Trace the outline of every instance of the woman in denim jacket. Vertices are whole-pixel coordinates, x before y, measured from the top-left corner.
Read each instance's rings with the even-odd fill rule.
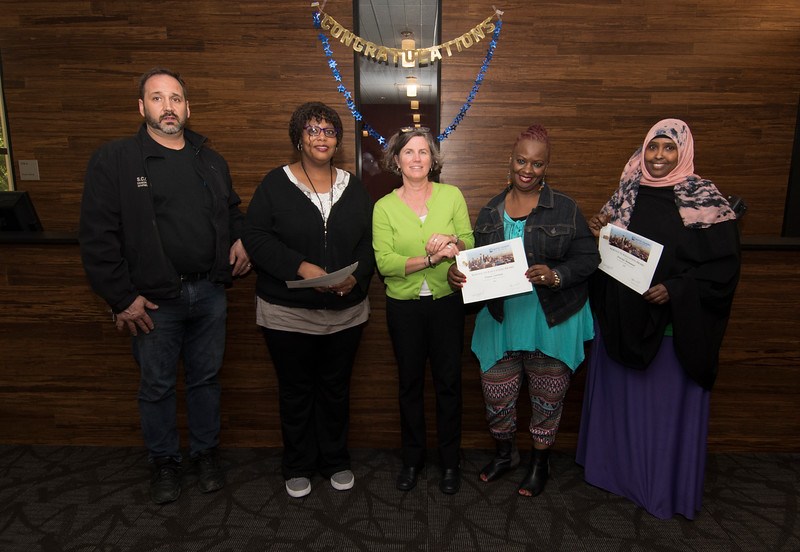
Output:
[[[496,457],[480,471],[481,481],[493,481],[519,464],[520,458],[514,442],[516,430],[516,404],[523,379],[527,375],[532,408],[530,427],[534,447],[527,472],[519,487],[519,495],[536,496],[542,492],[549,475],[549,450],[555,440],[561,416],[563,400],[573,372],[584,359],[584,342],[593,338],[592,319],[588,304],[588,278],[596,269],[600,260],[595,239],[575,202],[566,195],[552,190],[544,181],[551,148],[547,132],[541,125],[533,125],[518,136],[510,158],[508,187],[480,210],[474,231],[476,247],[519,237],[523,239],[528,265],[526,276],[534,286],[534,291],[489,301],[477,315],[471,348],[480,361],[482,387],[490,433],[496,442]],[[451,285],[461,287],[467,278],[453,265],[448,274]]]

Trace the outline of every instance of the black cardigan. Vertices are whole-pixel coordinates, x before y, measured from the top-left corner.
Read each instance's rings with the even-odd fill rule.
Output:
[[[333,206],[328,222],[327,240],[320,211],[297,186],[290,180],[281,166],[268,173],[257,189],[248,208],[243,243],[258,273],[256,289],[257,295],[270,303],[299,308],[341,310],[356,305],[366,297],[375,262],[371,242],[372,203],[361,182],[352,175],[342,196]],[[342,297],[335,294],[320,293],[312,289],[288,289],[286,280],[300,280],[297,270],[303,261],[318,265],[330,273],[358,261],[359,265],[354,274],[357,284],[350,293]]]

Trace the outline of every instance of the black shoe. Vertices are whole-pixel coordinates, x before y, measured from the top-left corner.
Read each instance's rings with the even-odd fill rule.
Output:
[[[496,439],[496,454],[492,461],[481,470],[479,477],[483,482],[491,482],[518,466],[520,462],[520,456],[513,439],[503,440]]]
[[[443,471],[442,477],[439,483],[439,488],[442,493],[450,495],[455,494],[460,490],[461,480],[460,468],[448,468]]]
[[[152,501],[156,504],[165,504],[177,500],[181,493],[180,472],[180,464],[172,458],[154,458],[152,476],[150,486],[150,494]]]
[[[534,448],[532,452],[531,458],[527,474],[520,484],[518,489],[519,495],[537,497],[544,489],[549,476],[549,459],[550,449],[539,450]]]
[[[405,466],[404,464],[396,480],[396,486],[398,490],[406,492],[411,490],[416,486],[421,468],[410,466]]]
[[[198,486],[202,493],[208,493],[216,491],[220,489],[224,486],[224,478],[223,473],[220,467],[216,449],[208,449],[198,454],[193,460],[198,477]]]

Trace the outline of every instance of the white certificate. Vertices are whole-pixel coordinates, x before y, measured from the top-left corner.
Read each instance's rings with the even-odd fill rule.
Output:
[[[663,245],[637,234],[613,225],[606,225],[601,229],[599,239],[599,250],[601,257],[600,269],[628,287],[641,294],[648,290],[651,286],[652,279],[663,250]]]
[[[335,272],[316,278],[296,280],[286,281],[287,287],[291,289],[305,288],[324,287],[335,285],[341,282],[356,270],[358,262],[356,262]]]
[[[525,274],[528,268],[523,242],[521,238],[514,239],[495,243],[485,246],[463,251],[456,256],[457,268],[467,277],[462,290],[463,303],[470,303],[532,291],[532,285],[528,280]]]

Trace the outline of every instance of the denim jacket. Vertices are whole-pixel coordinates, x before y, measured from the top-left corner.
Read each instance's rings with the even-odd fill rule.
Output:
[[[544,264],[557,272],[561,280],[560,288],[554,289],[543,286],[534,286],[549,326],[552,327],[564,321],[581,309],[588,299],[588,278],[596,269],[600,261],[596,240],[592,234],[578,206],[570,197],[553,190],[545,183],[541,191],[538,205],[528,216],[525,222],[523,241],[529,267],[535,264]],[[504,241],[504,203],[510,187],[490,200],[479,212],[474,231],[476,247]],[[488,301],[489,313],[499,322],[503,321],[503,298]]]

